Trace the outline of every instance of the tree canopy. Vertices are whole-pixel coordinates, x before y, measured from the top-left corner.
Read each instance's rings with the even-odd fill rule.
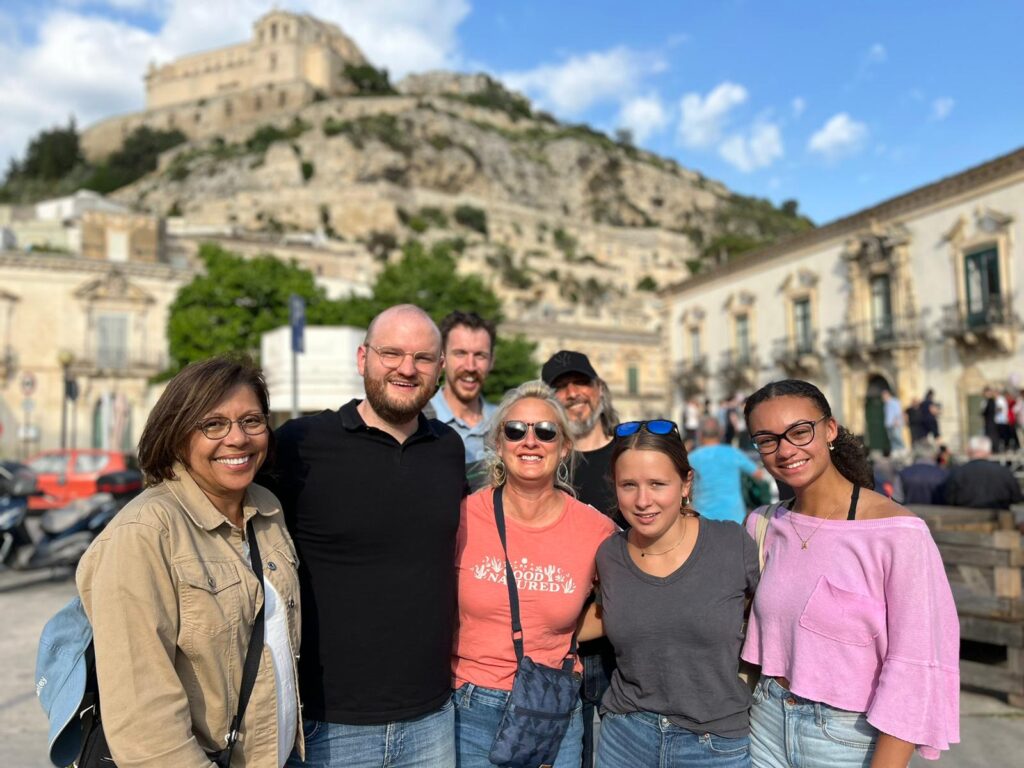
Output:
[[[415,240],[404,245],[402,259],[383,268],[369,297],[354,297],[331,301],[309,271],[267,255],[247,260],[214,244],[204,244],[199,254],[207,270],[181,289],[170,308],[168,335],[171,363],[166,375],[173,375],[186,364],[218,354],[246,353],[259,360],[260,334],[288,323],[288,300],[291,293],[301,295],[307,302],[306,318],[309,325],[347,325],[365,328],[376,314],[394,304],[411,303],[421,307],[437,322],[455,308],[501,322],[500,300],[477,276],[458,276],[450,243],[439,243],[428,249]],[[485,385],[485,396],[499,397],[505,390],[537,375],[538,367],[532,356],[536,345],[519,335],[510,338],[498,335],[495,367]]]

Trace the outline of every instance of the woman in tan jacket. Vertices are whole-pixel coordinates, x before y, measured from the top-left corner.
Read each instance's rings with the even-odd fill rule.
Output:
[[[261,372],[249,364],[220,357],[188,366],[172,379],[149,416],[139,444],[139,461],[150,487],[123,509],[82,558],[76,578],[83,603],[92,625],[104,732],[114,761],[120,767],[210,768],[210,754],[223,750],[238,703],[243,665],[257,611],[264,607],[264,648],[231,763],[232,768],[281,768],[294,748],[302,750],[295,663],[300,625],[297,559],[276,497],[252,481],[272,446],[273,434],[268,428],[268,394]],[[264,587],[250,565],[249,535],[255,536],[262,565]]]

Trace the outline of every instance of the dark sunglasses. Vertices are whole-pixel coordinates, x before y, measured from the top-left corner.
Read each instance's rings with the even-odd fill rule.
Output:
[[[542,442],[554,442],[558,436],[558,425],[552,421],[543,421],[532,423],[516,420],[502,422],[503,435],[509,442],[518,442],[526,438],[529,428],[533,429],[536,439]]]
[[[620,423],[615,429],[615,437],[627,437],[636,434],[642,429],[652,434],[661,435],[666,435],[679,431],[677,426],[674,422],[667,420],[658,419],[646,421],[632,421]]]

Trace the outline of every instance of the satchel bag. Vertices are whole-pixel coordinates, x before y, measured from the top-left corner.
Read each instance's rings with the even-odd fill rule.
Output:
[[[512,639],[518,663],[512,690],[508,699],[489,754],[490,761],[503,768],[542,768],[553,764],[569,726],[572,714],[578,702],[581,677],[574,670],[576,651],[576,637],[571,640],[569,652],[559,669],[535,663],[530,657],[525,655],[517,586],[508,555],[501,489],[496,487],[493,494],[495,518],[505,557],[506,575],[511,613]]]
[[[37,691],[51,723],[50,736],[50,760],[56,766],[66,766],[73,760],[76,768],[117,768],[107,744],[102,723],[91,628],[78,597],[49,621],[41,636],[37,664]],[[264,645],[264,605],[255,616],[244,663],[237,712],[233,718],[224,749],[206,753],[212,763],[220,768],[229,768],[233,752],[256,677]],[[251,519],[247,526],[251,565],[263,588],[262,562]],[[63,685],[48,686],[47,679],[58,679]],[[50,696],[47,688],[60,692]]]
[[[782,502],[775,502],[764,507],[758,515],[755,525],[755,540],[758,552],[759,571],[763,572],[765,565],[765,545],[767,532],[770,521]],[[739,678],[753,691],[760,679],[760,668],[756,665],[741,659],[739,663]],[[752,608],[752,601],[749,597],[746,602],[741,634],[745,639],[749,618],[749,614]]]

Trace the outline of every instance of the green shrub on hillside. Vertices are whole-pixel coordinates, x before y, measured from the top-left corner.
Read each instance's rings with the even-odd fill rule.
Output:
[[[454,216],[456,222],[485,236],[488,234],[487,215],[484,210],[468,205],[460,205],[455,209]]]
[[[370,96],[393,95],[397,93],[390,83],[387,69],[378,69],[368,64],[358,65],[346,64],[344,68],[344,76],[351,81],[356,88],[359,95]]]

